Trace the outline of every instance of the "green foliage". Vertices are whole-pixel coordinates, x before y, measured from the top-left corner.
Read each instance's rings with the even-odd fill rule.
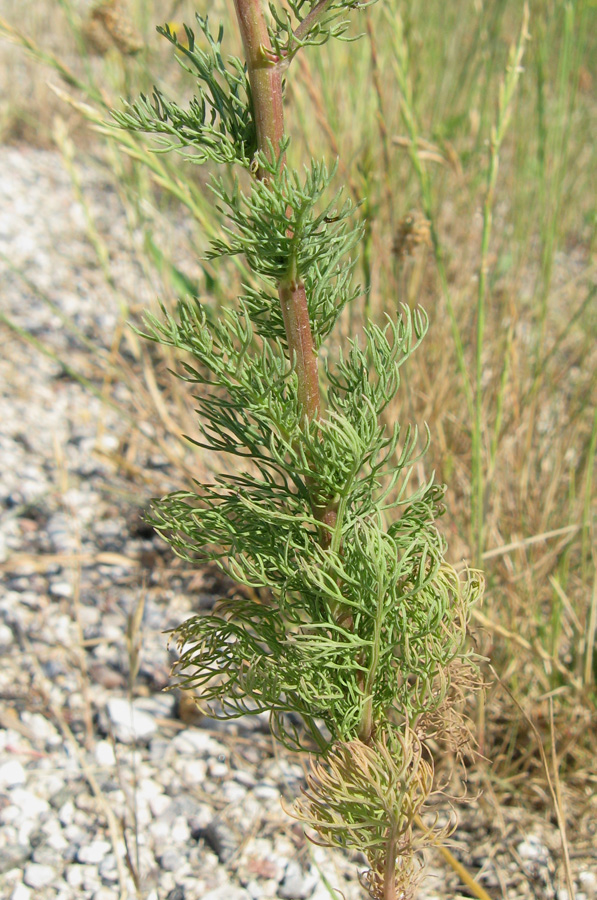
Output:
[[[463,585],[443,560],[445,545],[434,524],[443,511],[443,489],[430,483],[408,494],[408,474],[417,454],[416,430],[386,429],[378,417],[400,387],[399,369],[426,330],[425,316],[404,311],[403,317],[383,330],[373,325],[367,332],[364,351],[353,341],[347,359],[327,365],[329,414],[315,422],[304,422],[297,399],[296,378],[280,341],[256,342],[246,305],[211,326],[198,303],[181,303],[178,319],[150,320],[150,336],[186,352],[194,361],[185,363],[185,379],[210,388],[196,396],[204,447],[251,460],[252,467],[233,475],[223,473],[214,485],[203,485],[198,493],[179,492],[157,503],[153,524],[186,559],[212,559],[241,584],[270,590],[271,601],[249,600],[243,596],[221,603],[216,615],[194,617],[177,632],[184,651],[177,668],[206,701],[217,699],[227,717],[271,709],[278,737],[296,747],[296,730],[287,728],[283,714],[294,711],[308,720],[309,735],[316,731],[319,718],[333,739],[355,736],[371,696],[374,720],[382,721],[390,709],[411,720],[435,708],[444,699],[443,670],[461,650],[465,632],[467,603],[480,586],[475,578]],[[312,512],[312,493],[336,501],[339,511],[327,550],[320,541],[321,524]],[[401,511],[399,518],[385,530],[383,512],[393,506]]]
[[[351,203],[330,191],[335,170],[314,159],[301,175],[286,165],[288,139],[254,148],[252,117],[268,97],[251,97],[251,90],[268,90],[269,79],[250,79],[236,58],[225,63],[204,19],[198,17],[208,49],[199,50],[189,29],[187,51],[169,31],[162,32],[185,56],[199,78],[199,96],[185,113],[156,93],[153,108],[144,98],[115,117],[123,127],[167,134],[165,146],[192,147],[194,161],[237,162],[244,170],[242,181],[216,176],[210,182],[222,220],[220,233],[211,243],[210,258],[243,255],[251,274],[238,301],[217,319],[195,298],[180,301],[176,315],[147,316],[147,337],[176,350],[183,359],[180,376],[195,387],[200,436],[196,445],[237,459],[209,484],[173,494],[155,503],[152,523],[184,559],[214,562],[237,581],[239,592],[218,602],[212,614],[193,617],[173,632],[181,653],[176,669],[184,687],[195,688],[217,716],[230,718],[269,711],[275,736],[291,749],[317,749],[324,759],[303,814],[325,842],[361,848],[371,860],[371,896],[394,896],[403,874],[412,875],[411,822],[431,789],[432,769],[423,759],[425,723],[432,721],[449,695],[452,663],[463,656],[469,609],[483,587],[476,572],[460,576],[444,560],[446,546],[436,524],[443,511],[444,488],[430,480],[410,489],[412,468],[422,455],[417,429],[384,422],[384,412],[400,391],[400,370],[427,333],[426,313],[405,307],[382,327],[371,322],[339,352],[326,354],[317,385],[316,354],[346,306],[361,294],[352,282],[354,252],[363,234]],[[286,16],[272,15],[271,48],[263,48],[260,67],[277,66],[274,55],[291,57],[298,47],[344,33],[337,15],[359,4],[290,1]],[[244,28],[262,36],[260,5],[246,0]],[[300,24],[290,31],[291,13]]]
[[[217,39],[212,36],[207,18],[196,14],[196,18],[207,45],[205,50],[196,46],[194,32],[185,25],[188,46],[181,42],[167,24],[157,30],[183,55],[175,57],[183,68],[197,79],[199,96],[193,98],[186,110],[169,100],[155,87],[152,100],[143,94],[135,103],[127,105],[124,111],[113,111],[112,115],[119,126],[128,130],[160,135],[156,142],[161,151],[179,150],[187,160],[202,163],[209,159],[219,163],[239,162],[246,167],[250,165],[257,146],[255,128],[250,112],[250,90],[244,64],[236,57],[222,58],[223,27],[219,29]]]
[[[156,135],[156,146],[162,153],[177,149],[189,161],[200,163],[211,160],[219,164],[237,162],[247,169],[252,165],[257,148],[256,131],[251,113],[251,93],[245,65],[237,56],[222,56],[223,26],[215,38],[210,30],[208,18],[196,13],[196,19],[206,43],[206,48],[198,47],[193,29],[185,25],[186,43],[180,40],[167,24],[156,29],[178,50],[177,60],[184,70],[197,79],[198,91],[186,110],[167,98],[155,87],[151,98],[144,95],[121,111],[112,111],[115,122],[124,129]],[[270,65],[282,60],[289,61],[301,47],[311,44],[321,44],[333,37],[343,38],[349,23],[343,16],[347,11],[367,5],[357,0],[289,0],[288,9],[269,3],[274,25],[269,29],[274,53]]]
[[[231,191],[222,178],[213,179],[211,187],[220,202],[219,210],[227,216],[234,228],[222,227],[223,238],[212,242],[211,257],[243,254],[251,270],[264,283],[262,290],[247,286],[244,298],[248,314],[260,336],[286,341],[286,334],[275,284],[287,277],[304,280],[314,341],[317,348],[334,326],[345,305],[357,297],[361,289],[352,287],[351,278],[356,260],[348,255],[359,244],[362,234],[362,225],[351,220],[354,206],[348,199],[338,208],[340,193],[327,202],[321,202],[335,174],[335,169],[329,172],[323,162],[312,161],[302,181],[299,174],[282,166],[282,155],[273,164],[260,152],[253,163],[269,176],[266,180],[252,180],[248,194],[241,191],[237,181]]]
[[[288,0],[285,8],[281,8],[279,4],[268,3],[274,25],[269,28],[270,37],[275,57],[279,60],[290,61],[302,47],[313,45],[322,45],[332,38],[347,40],[346,33],[351,20],[346,17],[346,13],[369,5],[376,0],[359,0]]]

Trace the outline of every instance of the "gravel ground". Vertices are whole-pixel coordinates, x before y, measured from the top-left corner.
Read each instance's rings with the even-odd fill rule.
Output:
[[[228,588],[213,572],[186,573],[139,516],[148,496],[112,462],[130,440],[127,423],[67,373],[62,365],[1,325],[4,351],[0,360],[0,652],[0,895],[15,900],[112,900],[139,897],[154,900],[240,900],[275,898],[324,900],[330,896],[325,881],[339,888],[347,900],[365,897],[357,878],[359,863],[308,844],[299,826],[282,811],[281,799],[290,803],[302,782],[301,764],[273,747],[265,721],[258,717],[226,725],[205,719],[166,688],[172,658],[163,633]],[[82,350],[62,325],[60,314],[69,315],[83,334],[110,345],[119,313],[86,235],[85,217],[59,156],[48,151],[0,147],[0,310],[63,359],[78,361]],[[498,899],[565,900],[557,828],[518,809],[496,810],[487,799],[464,808],[453,852],[480,875],[481,883]],[[96,172],[84,170],[81,177],[120,280],[142,301],[153,292],[128,250],[131,238],[116,195]],[[597,865],[588,846],[575,854],[576,900],[593,900],[597,895]],[[420,895],[427,900],[458,896],[457,885],[438,859],[432,858]],[[161,457],[144,460],[169,479]],[[128,640],[136,610],[142,623]],[[36,291],[14,272],[15,268],[33,281]],[[138,649],[138,671],[132,680],[131,667]],[[42,291],[56,306],[42,302]]]

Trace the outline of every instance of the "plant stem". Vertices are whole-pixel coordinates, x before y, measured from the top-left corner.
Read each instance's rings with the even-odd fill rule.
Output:
[[[373,692],[377,670],[380,661],[383,620],[383,607],[385,592],[385,585],[380,577],[378,582],[375,625],[369,670],[364,687],[364,695],[365,699],[359,729],[359,739],[365,743],[369,743],[372,737],[373,727]]]
[[[393,827],[386,848],[386,854],[384,870],[383,900],[396,900],[396,860],[398,845],[398,838]]]
[[[332,4],[333,0],[321,0],[303,20],[294,33],[295,38],[300,41],[304,39],[309,32],[325,15],[328,9]]]
[[[273,52],[261,0],[233,0],[242,37],[252,95],[253,112],[257,131],[258,149],[271,157],[272,150],[276,158],[284,135],[284,120],[280,71],[268,58]],[[310,421],[319,417],[321,399],[320,395],[317,354],[312,333],[305,287],[296,270],[296,258],[292,259],[287,277],[277,284],[290,358],[295,366],[298,380],[298,396],[304,416]],[[330,545],[337,515],[335,502],[322,501],[314,494],[313,485],[308,483],[314,515],[327,527],[321,530],[321,541],[324,546]],[[326,3],[316,8],[321,14]],[[258,171],[257,176],[262,179],[264,174]]]
[[[317,358],[311,328],[304,284],[300,280],[290,279],[280,282],[278,289],[283,319],[289,348],[294,355],[298,382],[298,397],[303,411],[309,420],[317,418],[320,410],[320,397]]]
[[[267,54],[273,52],[261,0],[234,0],[245,52],[252,97],[253,111],[257,131],[258,149],[269,155],[273,151],[277,155],[284,133],[281,79],[279,71],[268,61]],[[279,283],[278,290],[290,357],[295,364],[298,380],[298,394],[304,415],[310,420],[317,418],[320,408],[320,397],[316,351],[313,340],[305,288],[296,271],[296,259],[293,258],[287,278]],[[265,177],[260,172],[257,177]]]
[[[244,48],[252,97],[253,112],[257,134],[258,149],[270,156],[272,151],[277,157],[284,130],[281,73],[268,59],[267,52],[273,52],[261,0],[234,0],[239,25]]]

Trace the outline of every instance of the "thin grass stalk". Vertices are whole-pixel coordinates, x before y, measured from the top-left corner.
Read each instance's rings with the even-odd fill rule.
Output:
[[[383,182],[385,186],[387,208],[390,218],[390,226],[393,233],[393,226],[394,218],[393,213],[394,205],[392,201],[391,182],[390,138],[386,122],[386,113],[382,79],[377,42],[377,38],[373,24],[371,12],[369,9],[366,14],[366,23],[370,52],[370,63],[372,80],[375,92],[377,108],[376,117],[382,150],[384,170]]]
[[[511,49],[505,78],[500,87],[497,120],[492,130],[489,146],[489,156],[483,212],[480,264],[478,278],[476,330],[475,383],[475,411],[472,435],[472,502],[471,517],[473,556],[476,566],[481,563],[484,547],[484,519],[485,505],[484,474],[482,454],[483,414],[482,380],[483,376],[483,353],[486,310],[486,292],[489,252],[492,228],[494,199],[499,169],[499,154],[511,116],[513,103],[519,80],[526,42],[530,36],[528,31],[529,15],[528,2],[523,5],[522,23],[517,44]]]
[[[590,440],[587,453],[585,480],[583,494],[582,533],[581,562],[581,570],[584,578],[588,577],[589,561],[591,553],[591,536],[592,532],[591,511],[593,496],[593,475],[597,451],[597,404],[594,413]]]
[[[584,0],[566,0],[563,4],[562,43],[558,58],[556,106],[553,119],[556,124],[551,132],[547,123],[545,94],[544,61],[541,48],[538,55],[538,108],[540,183],[540,206],[541,270],[535,298],[539,306],[539,325],[533,365],[533,382],[530,394],[530,412],[525,451],[526,459],[530,458],[537,414],[538,394],[543,372],[542,361],[544,353],[554,261],[563,199],[563,189],[567,168],[572,114],[574,110],[578,78],[572,79],[575,64],[579,69],[583,39],[582,28],[584,21]],[[527,491],[526,480],[523,480],[523,493]],[[547,30],[547,17],[544,27],[544,34]]]
[[[583,683],[586,689],[590,689],[597,679],[596,672],[597,667],[595,659],[596,647],[597,623],[597,555],[593,553],[594,574],[588,618],[586,627],[585,642],[584,664],[583,669]]]
[[[414,106],[412,86],[409,71],[408,49],[405,38],[402,19],[399,11],[384,9],[384,14],[392,35],[392,61],[401,100],[400,111],[409,139],[409,155],[419,184],[424,212],[430,224],[430,230],[439,280],[449,318],[459,372],[470,418],[474,417],[474,395],[466,363],[462,338],[455,311],[446,271],[442,246],[439,238],[433,206],[430,177],[426,167],[419,153],[419,133]]]
[[[110,107],[109,102],[104,92],[94,87],[91,83],[87,84],[83,81],[55,55],[42,49],[37,43],[28,37],[21,31],[13,26],[4,18],[0,17],[0,34],[10,41],[22,47],[31,58],[44,64],[55,70],[64,80],[67,84],[80,90],[95,102],[106,108]]]
[[[509,380],[513,345],[514,343],[514,326],[511,324],[508,329],[503,352],[504,363],[497,395],[495,409],[495,419],[490,448],[488,477],[491,478],[495,467],[498,448],[500,440],[502,428],[506,390]]]

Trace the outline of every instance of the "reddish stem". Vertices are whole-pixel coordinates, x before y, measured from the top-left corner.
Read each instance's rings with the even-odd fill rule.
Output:
[[[252,103],[259,150],[271,156],[271,148],[278,154],[284,131],[281,76],[279,68],[270,62],[273,51],[261,0],[234,0],[244,47],[252,97]],[[297,261],[292,261],[288,276],[279,282],[278,291],[291,362],[295,365],[298,381],[298,397],[304,414],[310,422],[319,417],[321,404],[318,373],[318,360],[312,332],[304,283],[293,270]],[[326,547],[331,541],[331,531],[336,521],[336,505],[315,496],[314,483],[310,480],[309,486],[314,515],[329,528],[322,529],[321,542]],[[258,177],[265,177],[263,172],[258,172]]]
[[[398,840],[393,827],[386,848],[386,855],[384,869],[383,896],[383,900],[396,900],[396,859],[398,847]]]
[[[277,157],[284,132],[281,73],[268,59],[268,53],[273,53],[261,0],[234,0],[238,20],[244,48],[252,96],[252,104],[257,136],[258,148],[269,156],[270,152],[270,140]]]
[[[298,380],[298,397],[305,415],[311,420],[318,417],[320,410],[320,397],[317,358],[311,328],[304,284],[299,280],[281,281],[278,290],[289,350],[294,358]]]

